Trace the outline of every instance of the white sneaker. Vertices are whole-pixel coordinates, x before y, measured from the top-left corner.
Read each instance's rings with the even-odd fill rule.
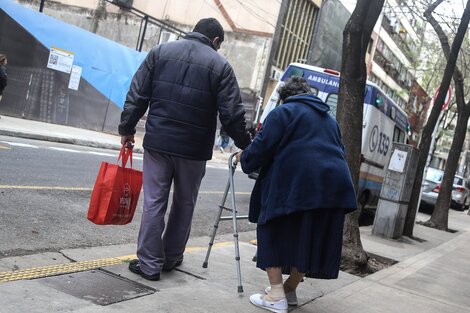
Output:
[[[281,313],[288,313],[288,307],[287,300],[285,299],[280,300],[276,301],[271,301],[264,299],[266,295],[258,294],[254,294],[250,296],[250,302],[256,306],[270,311],[272,312]]]
[[[288,305],[293,306],[297,306],[298,304],[297,296],[295,291],[291,291],[286,293],[285,294],[287,301]],[[265,288],[265,293],[267,294],[270,292],[271,288],[271,286],[269,286]]]

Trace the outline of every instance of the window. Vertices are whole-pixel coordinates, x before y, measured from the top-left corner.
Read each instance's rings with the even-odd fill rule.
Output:
[[[404,143],[405,141],[405,135],[404,131],[400,130],[397,126],[395,126],[393,136],[393,142],[397,142]]]
[[[318,9],[311,0],[291,0],[289,2],[287,12],[281,25],[279,44],[275,56],[274,64],[277,68],[286,69],[288,65],[293,62],[300,62],[307,59],[308,50],[312,40],[313,31],[318,11]]]
[[[338,99],[338,94],[334,93],[330,93],[332,94],[329,94],[326,100],[326,104],[330,106],[330,114],[335,117],[336,116],[336,112]]]
[[[454,181],[453,184],[455,185],[459,185],[463,186],[464,185],[463,178],[459,177],[455,176],[457,177],[454,177]]]
[[[426,175],[426,179],[435,183],[439,183],[442,181],[443,175],[443,171],[433,168],[428,168]]]
[[[310,86],[310,93],[316,96],[318,95],[318,89],[316,87]]]

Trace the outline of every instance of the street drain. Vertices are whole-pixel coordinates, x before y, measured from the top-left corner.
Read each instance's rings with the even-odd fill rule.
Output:
[[[87,271],[67,274],[39,279],[38,281],[47,286],[72,296],[90,301],[96,304],[104,306],[136,298],[155,293],[157,291],[152,288],[131,280],[100,270]]]

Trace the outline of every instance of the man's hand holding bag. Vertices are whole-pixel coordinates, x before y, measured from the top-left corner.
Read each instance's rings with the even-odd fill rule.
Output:
[[[132,148],[127,148],[123,145],[119,155],[117,164],[111,164],[106,162],[102,162],[92,193],[87,217],[91,222],[101,225],[121,225],[130,223],[134,215],[142,185],[142,172],[132,168]],[[125,168],[129,160],[130,168]],[[121,159],[123,166],[118,166]]]

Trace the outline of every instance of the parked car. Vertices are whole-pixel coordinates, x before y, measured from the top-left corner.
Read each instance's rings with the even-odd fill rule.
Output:
[[[452,196],[452,201],[451,206],[458,210],[465,210],[469,208],[470,200],[470,192],[469,183],[464,177],[456,175],[454,179],[453,185]]]
[[[421,201],[426,204],[434,206],[435,204],[440,190],[444,172],[441,170],[433,168],[428,168],[425,179],[423,183],[422,188]],[[461,176],[457,175],[454,178],[452,193],[451,208],[458,210],[463,210],[468,209],[470,202],[470,198],[469,185],[468,180]]]

